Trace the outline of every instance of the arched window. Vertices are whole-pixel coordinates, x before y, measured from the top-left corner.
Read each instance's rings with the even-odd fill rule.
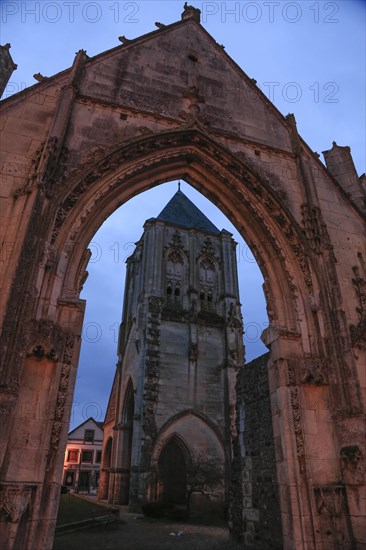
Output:
[[[215,263],[213,259],[209,256],[204,256],[201,260],[199,266],[200,299],[201,309],[208,310],[214,310],[214,298],[216,287],[216,272]]]
[[[174,248],[168,253],[166,265],[166,298],[168,304],[181,305],[182,301],[182,294],[181,290],[184,282],[184,257],[182,252],[178,249]]]
[[[124,424],[128,424],[132,422],[134,414],[134,392],[133,385],[131,380],[129,380],[125,394],[122,417],[122,423]]]

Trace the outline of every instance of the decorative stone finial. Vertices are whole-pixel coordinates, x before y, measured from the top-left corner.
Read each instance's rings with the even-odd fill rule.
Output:
[[[162,29],[166,27],[166,25],[160,22],[155,22],[155,26],[159,29]]]
[[[199,23],[200,23],[200,19],[201,11],[193,6],[188,5],[186,1],[184,5],[184,10],[181,16],[182,20],[185,20],[192,19]]]
[[[33,75],[33,77],[36,81],[40,82],[44,82],[43,81],[48,79],[48,77],[44,76],[40,73],[37,73]]]
[[[290,126],[297,128],[296,127],[296,122],[295,115],[293,113],[289,113],[285,118],[286,118]]]
[[[130,40],[123,35],[121,36],[119,36],[118,39],[122,44],[127,44],[131,42]]]

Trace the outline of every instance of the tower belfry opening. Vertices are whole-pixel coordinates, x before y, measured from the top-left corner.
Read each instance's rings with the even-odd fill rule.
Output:
[[[128,503],[133,511],[147,501],[161,501],[181,504],[188,498],[187,473],[199,456],[205,456],[221,470],[223,482],[209,488],[209,498],[223,507],[228,490],[232,457],[232,434],[235,429],[235,384],[237,373],[244,361],[243,332],[236,262],[236,243],[228,231],[218,229],[181,190],[179,185],[176,192],[157,217],[148,219],[144,225],[144,231],[132,255],[128,258],[122,320],[118,345],[119,360],[105,420],[105,442],[112,438],[112,456],[109,469],[102,474],[99,494],[113,503]]]

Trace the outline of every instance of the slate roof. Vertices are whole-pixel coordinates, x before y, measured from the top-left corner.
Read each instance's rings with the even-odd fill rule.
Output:
[[[172,198],[160,213],[156,219],[162,221],[188,229],[197,229],[204,232],[208,232],[214,234],[219,234],[220,232],[218,228],[194,205],[182,191],[178,190]]]

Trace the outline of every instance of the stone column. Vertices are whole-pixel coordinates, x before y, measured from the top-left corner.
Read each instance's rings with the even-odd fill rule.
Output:
[[[56,522],[73,393],[76,376],[76,368],[80,347],[80,336],[84,311],[84,301],[59,301],[58,306],[59,325],[48,320],[34,321],[29,328],[27,352],[20,382],[19,395],[14,413],[14,419],[2,469],[1,498],[5,512],[2,517],[1,534],[5,550],[16,550],[26,544],[29,550],[47,550],[52,548],[53,532]]]

